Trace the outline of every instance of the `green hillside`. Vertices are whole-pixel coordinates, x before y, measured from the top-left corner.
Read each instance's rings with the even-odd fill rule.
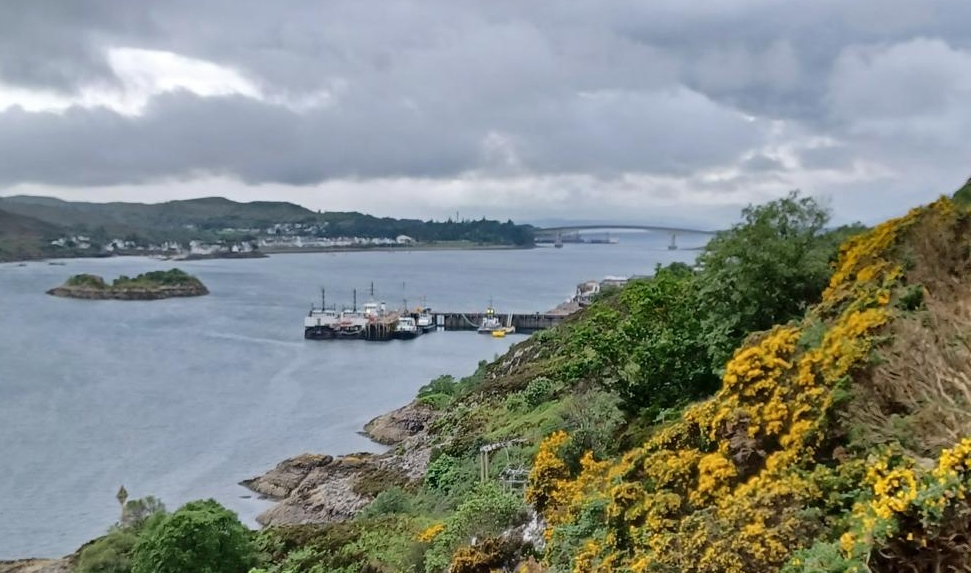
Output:
[[[422,242],[436,242],[440,241],[529,246],[533,244],[533,230],[530,226],[482,219],[478,220],[437,222],[408,219],[380,218],[355,212],[329,212],[319,213],[291,203],[262,201],[242,203],[216,197],[166,202],[161,204],[72,202],[46,197],[14,196],[0,199],[0,208],[14,214],[30,217],[61,227],[69,231],[90,236],[96,242],[129,237],[151,242],[201,240],[252,237],[275,225],[300,226],[286,231],[323,238],[350,237],[382,238],[393,239],[403,234]]]
[[[130,233],[143,234],[154,240],[177,239],[193,234],[187,230],[187,225],[205,231],[227,228],[261,228],[278,223],[314,222],[318,214],[292,203],[270,202],[237,203],[223,198],[204,198],[169,202],[158,204],[126,203],[122,202],[102,203],[71,202],[45,197],[15,196],[0,199],[0,207],[10,212],[31,217],[70,229],[92,233],[103,229],[107,234],[123,236]]]
[[[62,229],[57,226],[37,219],[0,210],[0,262],[40,258],[51,255],[49,241],[58,237],[62,234]]]

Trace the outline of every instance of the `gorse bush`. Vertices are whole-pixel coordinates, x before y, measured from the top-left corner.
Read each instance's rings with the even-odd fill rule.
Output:
[[[971,272],[966,242],[971,234],[971,215],[944,200],[882,225],[845,243],[838,263],[816,306],[803,318],[748,337],[726,365],[721,388],[712,399],[689,406],[678,419],[658,426],[645,442],[617,459],[600,461],[586,453],[575,468],[569,462],[570,434],[558,431],[544,440],[534,461],[527,497],[548,520],[546,561],[558,569],[580,572],[645,571],[723,572],[822,571],[890,572],[901,571],[966,571],[971,567],[967,543],[971,529],[971,440],[967,396],[971,396],[971,347],[964,343],[940,344],[971,326],[966,307],[966,286],[954,280]],[[924,285],[921,311],[906,301],[912,284]],[[903,264],[904,252],[913,253],[913,263]]]

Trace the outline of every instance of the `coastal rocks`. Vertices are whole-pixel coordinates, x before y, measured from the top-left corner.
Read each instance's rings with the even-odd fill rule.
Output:
[[[274,499],[284,499],[299,486],[312,470],[324,467],[332,463],[334,458],[328,455],[310,454],[304,454],[286,460],[280,463],[273,469],[262,476],[241,482],[240,484],[255,492]]]
[[[277,500],[277,504],[257,517],[257,522],[264,526],[341,522],[351,520],[381,492],[396,486],[403,487],[421,480],[426,473],[431,453],[428,435],[424,428],[434,413],[414,404],[381,417],[388,423],[375,430],[386,442],[401,438],[394,451],[379,454],[361,453],[337,457],[315,454],[304,454],[284,461],[262,476],[240,483],[253,491]]]
[[[272,496],[282,501],[256,518],[258,523],[265,526],[291,524],[321,523],[345,521],[350,519],[372,500],[373,496],[360,492],[359,483],[368,475],[381,469],[381,460],[372,454],[362,453],[335,458],[310,454],[305,454],[285,461],[263,476],[240,483],[256,492]]]
[[[168,298],[202,296],[210,293],[208,289],[200,284],[193,286],[182,286],[143,288],[121,288],[103,289],[69,286],[61,286],[48,290],[47,294],[60,297],[93,300],[156,300]]]
[[[12,561],[4,561],[0,562],[0,573],[69,573],[73,570],[70,561],[66,559],[27,559]]]
[[[424,430],[436,415],[436,411],[430,407],[415,401],[405,406],[374,418],[365,425],[364,434],[375,442],[385,445],[396,445]]]

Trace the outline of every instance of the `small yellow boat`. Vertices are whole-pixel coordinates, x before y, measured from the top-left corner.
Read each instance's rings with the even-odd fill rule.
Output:
[[[498,338],[502,338],[506,336],[506,331],[503,329],[492,330],[491,333],[492,337]]]

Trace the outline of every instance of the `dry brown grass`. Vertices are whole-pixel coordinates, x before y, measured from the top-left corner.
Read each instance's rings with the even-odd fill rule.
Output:
[[[845,424],[855,430],[862,446],[897,441],[918,458],[929,459],[971,433],[971,220],[966,213],[952,217],[940,216],[926,219],[909,231],[901,255],[906,264],[905,275],[908,288],[923,288],[924,308],[898,317],[890,329],[892,340],[880,349],[878,363],[866,378],[855,385],[853,402],[846,412]]]

